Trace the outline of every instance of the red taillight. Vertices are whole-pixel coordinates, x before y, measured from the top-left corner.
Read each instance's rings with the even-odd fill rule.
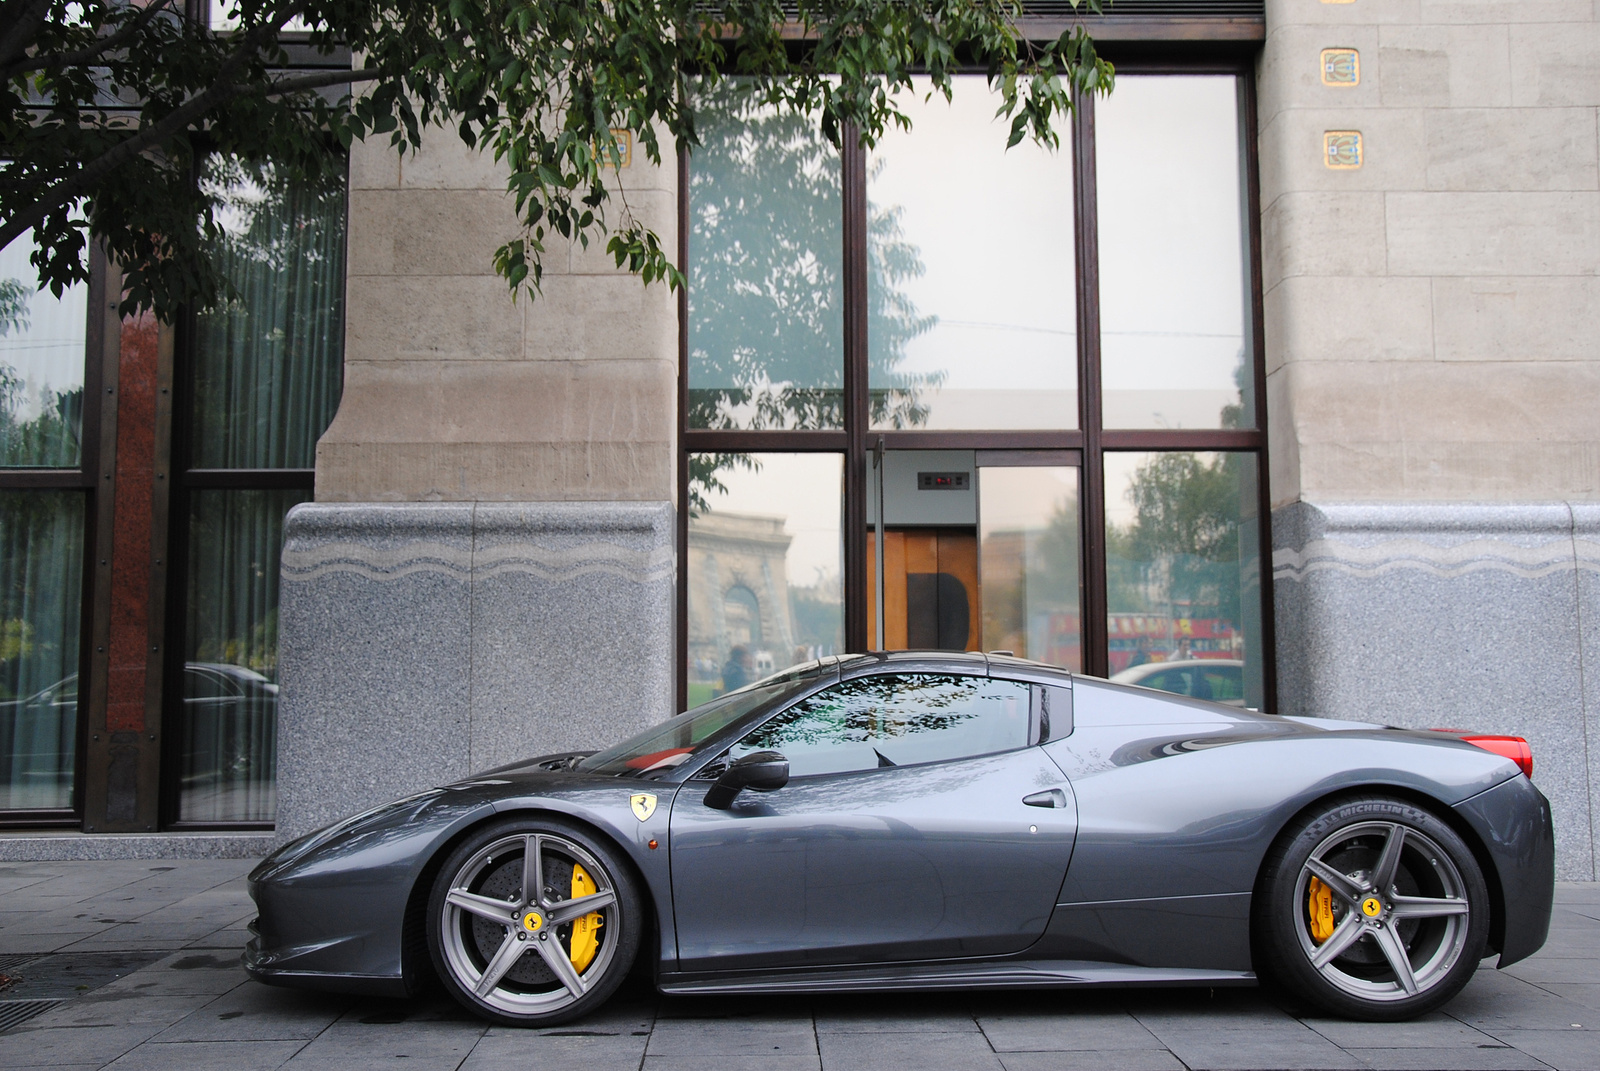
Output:
[[[1523,774],[1531,779],[1533,771],[1533,758],[1530,746],[1524,738],[1513,736],[1464,734],[1461,739],[1476,746],[1509,759],[1517,764]]]

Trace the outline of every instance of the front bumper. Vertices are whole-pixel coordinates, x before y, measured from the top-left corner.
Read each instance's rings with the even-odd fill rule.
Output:
[[[248,926],[251,936],[242,957],[242,963],[250,978],[265,984],[294,988],[372,996],[403,998],[411,995],[403,977],[377,976],[320,971],[314,972],[279,969],[272,966],[275,956],[265,951],[256,919]]]

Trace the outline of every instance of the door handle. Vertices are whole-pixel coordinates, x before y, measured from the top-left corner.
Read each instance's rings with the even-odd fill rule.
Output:
[[[1067,807],[1067,800],[1065,792],[1059,788],[1054,788],[1032,794],[1024,797],[1022,802],[1028,806],[1059,809]]]

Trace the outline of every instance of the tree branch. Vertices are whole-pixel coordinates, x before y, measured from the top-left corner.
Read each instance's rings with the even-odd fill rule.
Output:
[[[35,38],[48,13],[50,0],[24,0],[21,12],[9,31],[0,37],[0,63],[8,64],[18,56],[23,55],[27,47]]]
[[[353,70],[336,70],[290,78],[284,78],[270,83],[266,90],[266,96],[279,96],[306,90],[342,84],[369,81],[380,77],[382,72],[376,69],[365,68]],[[239,94],[251,92],[257,87],[240,87]]]
[[[28,209],[0,225],[0,250],[41,223],[52,211],[85,195],[101,179],[128,161],[165,141],[215,106],[247,90],[236,87],[233,81],[241,66],[270,39],[276,36],[297,11],[298,5],[289,5],[274,21],[260,25],[242,35],[237,48],[222,64],[212,85],[176,108],[161,120],[144,127],[42,194]]]
[[[71,52],[48,56],[33,55],[24,61],[8,64],[0,73],[0,78],[9,78],[32,70],[51,69],[80,65],[106,52],[118,47],[135,36],[161,12],[168,7],[172,0],[155,0],[119,30],[98,40],[94,45]]]

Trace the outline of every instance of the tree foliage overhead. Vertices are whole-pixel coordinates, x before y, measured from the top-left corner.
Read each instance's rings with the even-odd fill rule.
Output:
[[[398,150],[416,149],[428,125],[444,125],[506,164],[523,228],[495,254],[495,266],[514,290],[537,287],[547,242],[604,238],[618,263],[651,280],[683,280],[657,236],[612,200],[607,168],[613,129],[630,129],[651,162],[698,139],[688,79],[714,80],[729,73],[756,77],[771,104],[812,118],[835,145],[851,133],[869,146],[891,125],[910,126],[893,101],[917,70],[930,74],[935,91],[949,96],[952,75],[965,64],[985,69],[1002,94],[1013,145],[1029,135],[1050,144],[1075,95],[1109,89],[1112,74],[1081,25],[1046,43],[1025,39],[1016,0],[232,0],[237,28],[217,32],[187,17],[177,0],[0,0],[0,249],[32,228],[40,281],[57,292],[87,277],[89,241],[102,241],[127,273],[126,311],[150,309],[169,317],[180,303],[214,304],[222,285],[199,252],[217,233],[215,200],[192,179],[203,155],[219,151],[256,163],[270,158],[288,176],[321,176],[342,168],[341,149],[357,138],[385,135]],[[303,44],[325,55],[347,46],[358,59],[358,70],[309,70],[288,51]],[[1082,0],[1085,11],[1099,12],[1102,0]]]

